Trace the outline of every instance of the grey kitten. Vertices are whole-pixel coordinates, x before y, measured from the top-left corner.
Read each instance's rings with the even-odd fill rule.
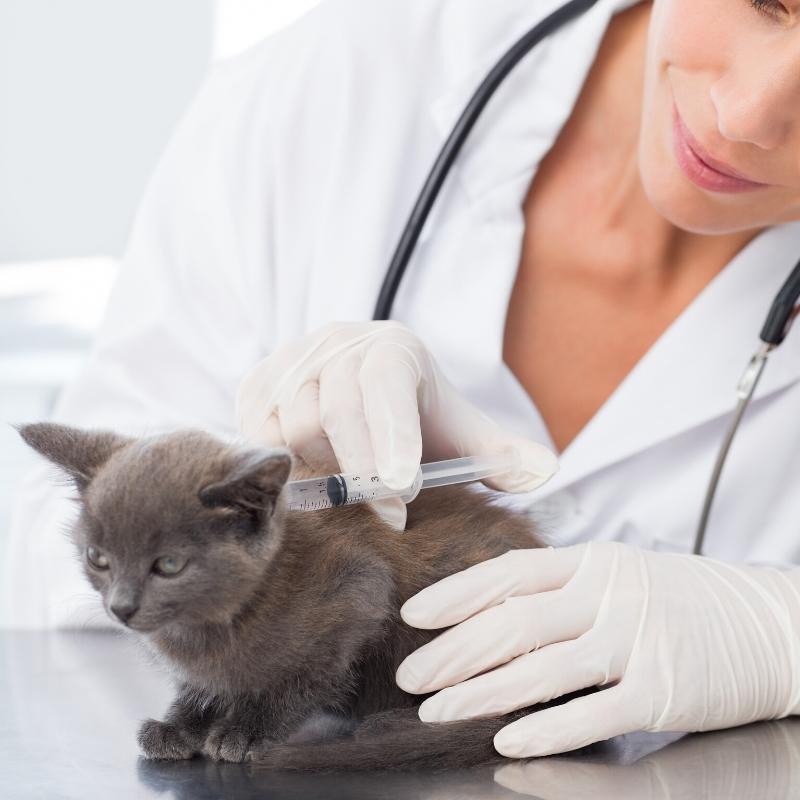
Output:
[[[454,768],[502,760],[492,745],[493,734],[530,709],[499,717],[447,723],[422,723],[416,711],[424,696],[406,694],[395,683],[395,671],[404,657],[440,632],[414,629],[402,622],[398,609],[408,597],[444,576],[512,549],[538,546],[529,519],[462,485],[424,491],[408,508],[407,531],[398,534],[363,505],[309,513],[287,512],[281,490],[294,468],[289,450],[249,448],[227,444],[201,431],[189,430],[141,439],[41,422],[19,428],[26,442],[69,474],[78,491],[81,513],[71,533],[87,576],[111,616],[146,639],[179,678],[180,688],[163,721],[146,720],[141,727],[138,740],[147,758],[177,760],[201,754],[214,759],[285,769]],[[296,462],[292,478],[309,476]]]

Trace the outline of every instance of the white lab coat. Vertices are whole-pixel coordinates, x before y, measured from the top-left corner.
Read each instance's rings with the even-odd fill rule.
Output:
[[[55,419],[74,424],[138,432],[193,425],[232,435],[236,385],[248,368],[279,344],[334,320],[369,320],[384,271],[413,200],[450,125],[485,72],[519,35],[558,4],[552,0],[329,0],[293,26],[215,69],[178,129],[147,189],[101,332],[87,368],[61,398]],[[689,550],[712,462],[735,403],[734,387],[752,351],[770,301],[800,254],[800,222],[763,232],[732,260],[655,343],[560,458],[560,471],[538,491],[507,500],[528,507],[555,544],[612,538],[650,548]],[[469,142],[433,213],[399,293],[394,312],[427,343],[451,381],[471,400],[507,427],[554,447],[537,409],[502,360],[503,322],[518,263],[524,226],[521,205],[536,169],[569,115],[611,16],[636,0],[602,0],[526,58],[491,103]],[[800,562],[800,332],[773,354],[729,456],[707,535],[707,554],[732,560]],[[107,622],[83,578],[63,528],[75,511],[41,470],[27,480],[11,532],[4,586],[7,624],[32,627]]]

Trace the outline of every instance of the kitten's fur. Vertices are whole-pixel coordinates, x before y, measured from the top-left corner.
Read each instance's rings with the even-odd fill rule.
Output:
[[[139,440],[41,422],[19,428],[27,443],[70,474],[79,492],[81,512],[72,534],[90,583],[102,594],[105,606],[137,608],[128,622],[170,665],[181,685],[164,721],[146,720],[138,739],[147,758],[185,759],[201,753],[214,759],[289,769],[460,767],[500,760],[492,744],[493,734],[524,711],[496,718],[446,723],[422,723],[415,712],[424,696],[406,694],[395,683],[395,671],[404,657],[440,632],[412,628],[401,621],[398,609],[407,598],[442,577],[512,549],[538,546],[528,517],[492,503],[488,497],[461,485],[425,491],[409,506],[406,532],[393,531],[364,505],[310,513],[286,512],[281,491],[293,465],[287,449],[250,449],[223,443],[201,431],[184,431]],[[150,571],[156,558],[166,555],[190,559],[182,573],[163,578]],[[99,570],[89,564],[85,550],[91,545],[109,557],[111,569]],[[305,477],[296,463],[292,478]]]

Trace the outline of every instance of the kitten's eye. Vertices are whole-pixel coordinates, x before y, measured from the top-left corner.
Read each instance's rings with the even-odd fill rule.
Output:
[[[170,556],[164,556],[155,561],[152,568],[153,572],[161,576],[168,577],[176,575],[182,571],[187,562],[178,558]]]
[[[104,570],[109,568],[109,559],[96,548],[90,545],[87,549],[87,559],[91,565],[97,569]]]

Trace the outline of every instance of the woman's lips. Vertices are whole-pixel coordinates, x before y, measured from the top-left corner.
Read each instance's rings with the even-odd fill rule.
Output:
[[[689,179],[702,188],[714,191],[727,193],[750,191],[768,186],[769,184],[757,182],[721,171],[710,164],[696,150],[702,150],[686,127],[676,108],[673,104],[673,148],[678,164]],[[721,168],[719,162],[713,162]]]

